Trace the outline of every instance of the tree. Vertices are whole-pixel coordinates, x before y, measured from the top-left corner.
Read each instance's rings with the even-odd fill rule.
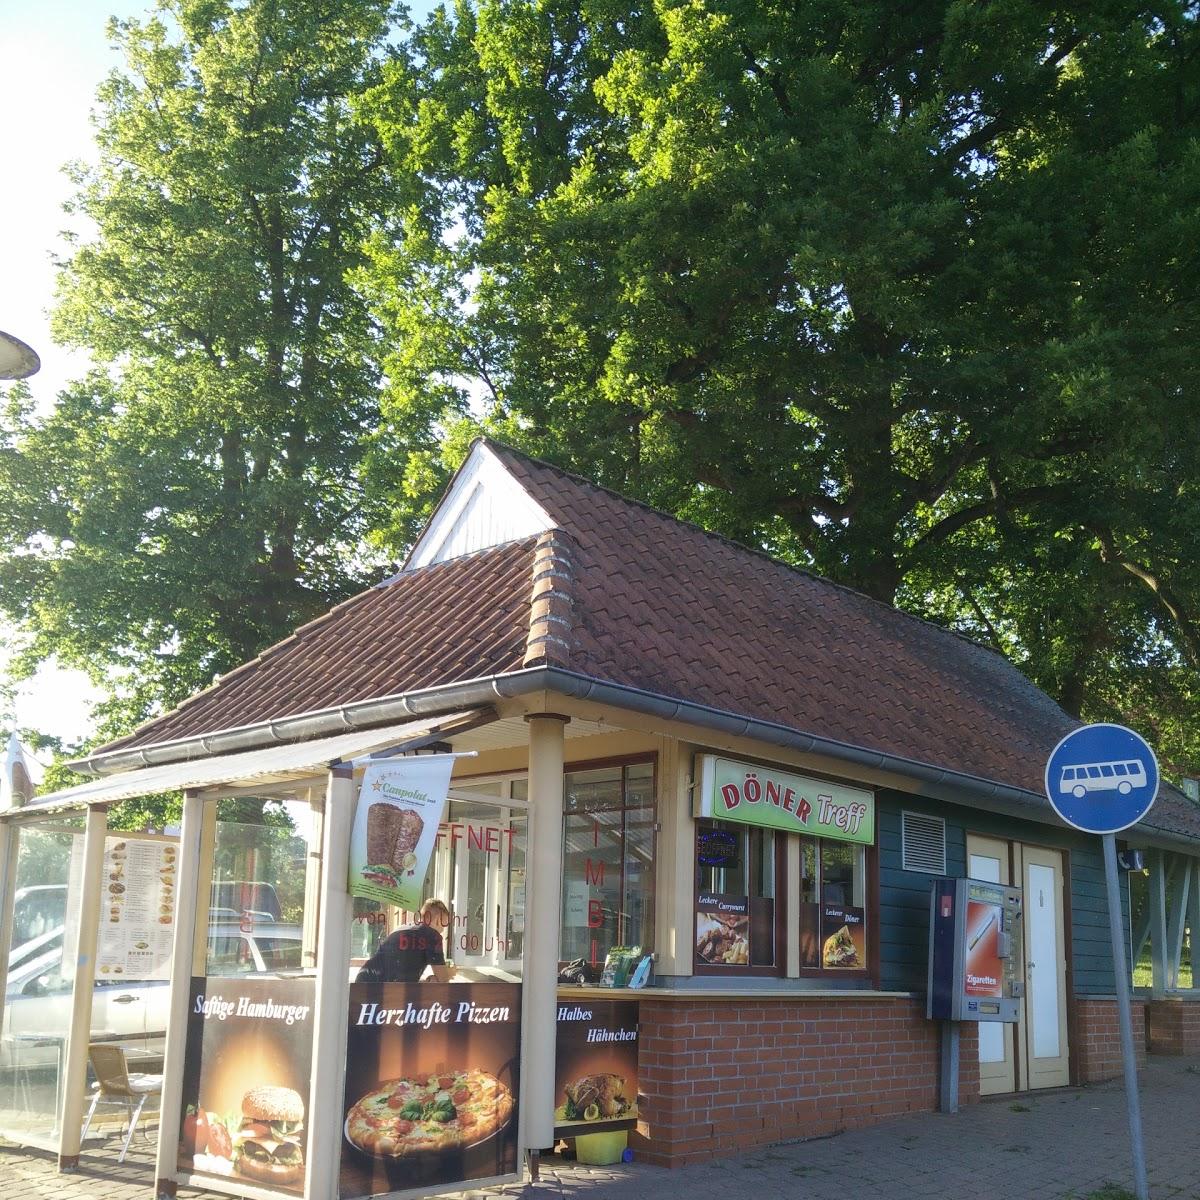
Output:
[[[435,13],[364,103],[396,170],[423,182],[372,244],[371,295],[402,349],[388,363],[386,414],[408,439],[370,462],[371,484],[393,512],[392,539],[406,540],[470,427],[479,424],[582,473],[863,590],[993,641],[1077,714],[1122,716],[1157,738],[1178,770],[1196,755],[1198,641],[1196,365],[1188,351],[1197,334],[1197,6],[1187,3],[981,6],[954,2],[781,5],[770,0],[661,0],[644,7],[562,0],[461,0],[453,18]],[[435,435],[448,428],[452,451],[439,459]]]
[[[127,65],[102,86],[96,118],[97,164],[72,168],[78,191],[72,210],[96,228],[62,263],[55,329],[61,342],[89,349],[96,368],[64,392],[48,416],[37,416],[19,391],[11,392],[0,435],[0,606],[27,636],[26,667],[52,654],[118,691],[107,711],[110,734],[195,690],[371,580],[376,563],[363,542],[374,519],[356,480],[366,434],[378,422],[379,337],[363,298],[346,277],[358,264],[384,173],[379,141],[350,111],[350,97],[376,81],[391,15],[387,0],[312,0],[287,6],[275,0],[161,0],[157,16],[109,24]]]

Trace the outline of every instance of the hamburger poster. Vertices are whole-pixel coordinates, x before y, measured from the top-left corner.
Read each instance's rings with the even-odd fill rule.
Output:
[[[189,1001],[179,1165],[184,1171],[217,1176],[299,1195],[303,1192],[309,1133],[306,1120],[313,1029],[314,979],[242,979],[216,976],[193,979]]]
[[[365,769],[351,840],[348,888],[349,894],[415,911],[420,907],[423,885],[446,805],[454,754],[420,756],[370,762]]]

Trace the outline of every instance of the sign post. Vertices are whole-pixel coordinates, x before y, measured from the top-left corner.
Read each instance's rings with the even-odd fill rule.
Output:
[[[1156,799],[1159,780],[1157,761],[1149,745],[1139,735],[1121,725],[1097,724],[1074,730],[1060,741],[1048,759],[1045,775],[1046,793],[1053,808],[1066,823],[1080,830],[1101,835],[1104,856],[1106,886],[1135,1186],[1136,1200],[1149,1200],[1131,1015],[1130,986],[1121,913],[1115,833],[1130,827],[1147,814]]]

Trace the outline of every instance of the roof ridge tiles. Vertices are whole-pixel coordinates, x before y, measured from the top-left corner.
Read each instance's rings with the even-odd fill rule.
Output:
[[[1010,667],[1014,665],[999,650],[960,631],[882,601],[866,593],[809,569],[774,558],[764,550],[743,544],[734,539],[667,512],[639,499],[623,495],[613,489],[482,434],[471,444],[482,443],[494,452],[511,455],[548,470],[563,478],[604,494],[624,505],[639,508],[652,515],[688,528],[731,550],[749,554],[767,565],[778,567],[812,581],[841,591],[855,598],[866,601],[887,613],[896,614],[917,624],[957,638],[971,646],[987,652]]]

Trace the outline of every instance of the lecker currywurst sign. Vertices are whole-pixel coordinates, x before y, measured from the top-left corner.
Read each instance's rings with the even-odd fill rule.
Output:
[[[696,816],[769,827],[819,837],[868,844],[874,844],[874,795],[869,791],[710,755],[699,756]]]

